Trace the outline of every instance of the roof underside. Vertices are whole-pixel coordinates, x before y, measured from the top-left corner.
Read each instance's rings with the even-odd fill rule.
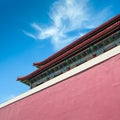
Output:
[[[56,53],[45,60],[41,62],[33,64],[37,66],[42,66],[35,71],[26,76],[22,77],[19,77],[18,80],[22,82],[25,82],[23,81],[28,80],[39,74],[49,68],[57,64],[62,61],[68,57],[69,57],[75,54],[75,52],[79,50],[80,51],[81,49],[81,51],[90,44],[94,44],[94,43],[99,41],[107,37],[117,31],[120,30],[120,14],[118,15],[107,22],[103,24],[94,30],[85,35],[69,45]],[[28,84],[30,83],[25,83]]]
[[[81,43],[81,42],[86,40],[97,34],[110,26],[118,21],[120,21],[120,14],[111,19],[106,22],[98,27],[92,31],[88,33],[82,37],[72,43],[59,51],[54,54],[46,59],[40,62],[33,63],[34,66],[39,67],[45,64],[46,64],[57,57],[61,55],[67,51],[71,49],[77,45]]]

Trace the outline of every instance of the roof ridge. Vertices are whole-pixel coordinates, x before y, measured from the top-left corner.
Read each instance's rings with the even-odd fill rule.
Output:
[[[70,44],[59,51],[52,55],[46,59],[40,62],[37,62],[33,63],[33,66],[39,67],[49,62],[53,59],[60,55],[61,55],[66,52],[66,51],[71,49],[75,47],[77,43],[78,45],[80,41],[81,42],[97,34],[101,31],[105,29],[110,26],[110,25],[115,23],[116,22],[120,20],[120,14],[118,14],[118,15],[107,21],[93,30],[80,38],[79,38],[75,41]]]

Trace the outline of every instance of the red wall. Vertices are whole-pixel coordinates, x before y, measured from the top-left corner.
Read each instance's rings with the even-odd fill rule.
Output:
[[[35,94],[17,102],[0,109],[0,120],[120,120],[120,55],[118,55],[84,72],[70,78],[69,79],[55,85]]]

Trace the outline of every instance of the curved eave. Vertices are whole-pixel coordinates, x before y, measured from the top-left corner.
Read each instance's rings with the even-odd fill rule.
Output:
[[[110,26],[116,22],[120,20],[120,14],[118,14],[118,15],[111,19],[106,22],[92,31],[88,33],[82,37],[72,43],[59,51],[53,55],[44,60],[40,62],[33,63],[33,66],[35,66],[39,68],[41,66],[48,63],[49,62],[57,57],[61,55],[67,51],[71,49],[77,45],[78,43],[79,45],[81,41],[88,39],[93,36],[105,29]]]
[[[42,65],[41,66],[40,62],[36,62],[32,64],[34,65],[32,66],[38,67],[36,68],[40,68]]]
[[[17,80],[22,81],[22,80],[26,80],[30,79],[39,74],[45,70],[51,67],[52,65],[56,63],[56,64],[62,59],[67,56],[76,51],[80,48],[81,48],[86,45],[89,44],[89,43],[94,41],[95,40],[99,41],[105,38],[111,34],[112,34],[117,31],[120,30],[120,21],[118,22],[117,22],[111,26],[100,32],[96,35],[92,37],[89,39],[88,39],[80,44],[76,45],[73,49],[71,49],[60,56],[59,56],[46,64],[40,67],[40,68],[28,75],[23,77],[19,77]]]
[[[25,84],[29,86],[30,86],[30,84],[29,79],[24,79],[24,77],[18,77],[17,80],[20,81]],[[21,79],[23,80],[19,80],[19,78]]]

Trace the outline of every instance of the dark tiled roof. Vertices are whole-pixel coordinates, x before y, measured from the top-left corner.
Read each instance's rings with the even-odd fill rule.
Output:
[[[37,66],[42,66],[35,71],[26,76],[22,77],[20,77],[16,80],[22,81],[23,80],[27,80],[32,78],[42,72],[54,65],[57,64],[58,64],[59,61],[69,55],[73,53],[79,49],[92,42],[96,40],[99,41],[119,30],[120,30],[120,14],[118,15],[105,23],[100,26],[94,30],[90,32],[82,37],[78,39],[77,40],[66,47],[62,49],[48,58],[41,62],[35,63],[33,64]]]
[[[82,42],[97,34],[102,31],[116,22],[120,20],[120,14],[111,19],[106,22],[92,31],[88,33],[82,37],[72,43],[59,51],[54,54],[46,59],[40,62],[33,63],[34,66],[41,66],[49,62],[57,57],[61,55],[67,51],[71,49]]]

